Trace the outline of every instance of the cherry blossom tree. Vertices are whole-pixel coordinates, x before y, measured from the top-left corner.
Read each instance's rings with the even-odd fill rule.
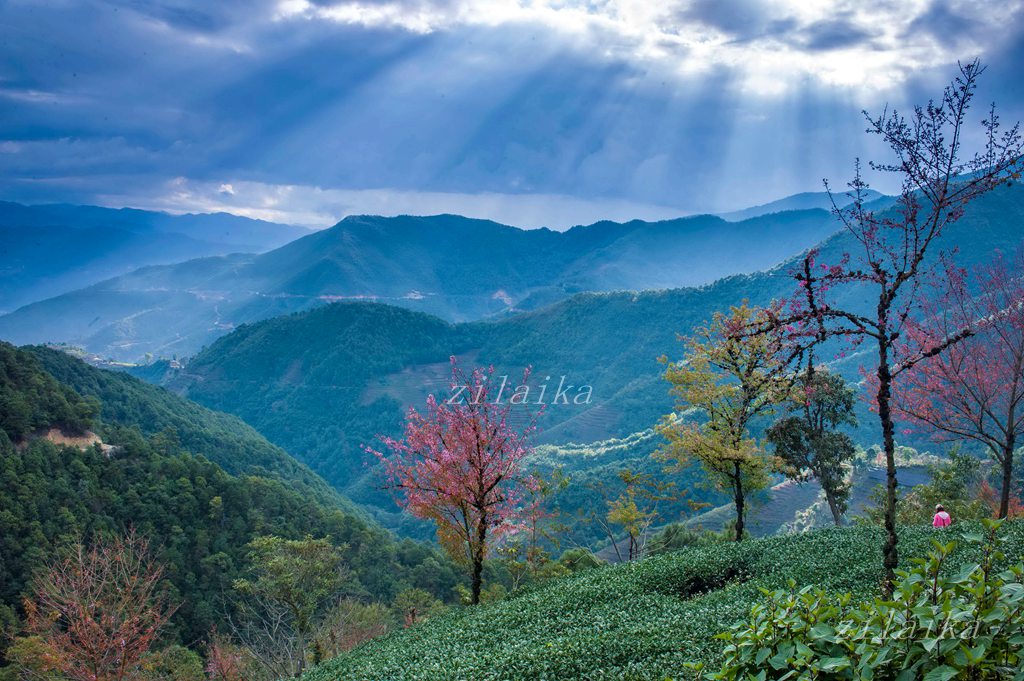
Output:
[[[207,660],[205,671],[209,681],[247,681],[252,675],[250,670],[251,664],[251,659],[246,651],[242,647],[234,645],[225,637],[213,630],[207,648]]]
[[[33,582],[31,597],[25,600],[27,632],[39,638],[42,646],[41,661],[47,670],[54,671],[73,681],[124,681],[141,678],[141,668],[160,632],[175,609],[168,605],[160,587],[164,574],[163,567],[149,560],[149,541],[130,530],[125,536],[100,540],[88,548],[80,543],[75,545],[61,558],[49,563]]]
[[[416,517],[431,520],[436,524],[439,540],[452,557],[470,566],[472,604],[479,604],[482,582],[483,564],[491,549],[501,538],[519,530],[530,514],[528,488],[536,482],[523,471],[523,463],[531,451],[527,439],[535,431],[536,417],[525,412],[525,399],[519,400],[514,395],[527,393],[517,389],[509,401],[501,401],[495,393],[494,368],[476,369],[467,375],[451,357],[451,396],[439,401],[434,395],[428,396],[425,414],[413,409],[408,412],[403,439],[380,436],[384,451],[368,448],[384,465],[389,487],[399,493],[399,502]],[[519,386],[525,387],[530,373],[527,369]]]
[[[991,263],[977,269],[977,290],[961,285],[966,273],[951,268],[947,280],[956,282],[947,293],[929,306],[929,312],[920,323],[908,323],[907,334],[913,345],[920,347],[934,345],[966,328],[975,328],[974,334],[940,354],[926,358],[916,369],[901,378],[895,404],[896,415],[935,432],[942,439],[969,439],[986,446],[1001,468],[1002,478],[997,516],[1004,519],[1008,514],[1013,487],[1014,453],[1019,436],[1024,432],[1024,279],[1024,250],[1020,250],[1010,264],[1001,254]]]
[[[823,262],[817,249],[809,252],[793,273],[799,290],[792,299],[776,307],[770,321],[753,333],[784,328],[795,357],[828,340],[839,339],[869,346],[874,357],[875,403],[882,433],[887,472],[885,503],[886,540],[883,550],[886,593],[891,591],[897,565],[895,431],[892,403],[894,381],[926,359],[937,355],[974,332],[969,326],[921,346],[911,341],[906,332],[927,296],[923,289],[938,266],[936,242],[948,226],[960,218],[970,202],[1020,175],[1024,150],[1018,124],[1002,133],[994,105],[982,122],[985,140],[979,152],[967,158],[963,148],[969,112],[983,68],[977,60],[960,67],[960,73],[946,89],[940,99],[915,108],[908,117],[887,109],[875,119],[865,113],[869,132],[880,136],[893,152],[894,162],[869,165],[873,170],[898,174],[903,184],[893,207],[877,212],[868,205],[868,187],[858,161],[849,194],[851,202],[841,209],[834,201],[834,211],[855,247],[831,263]]]

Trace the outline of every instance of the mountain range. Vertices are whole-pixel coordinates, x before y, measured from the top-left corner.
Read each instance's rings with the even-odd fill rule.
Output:
[[[238,325],[341,300],[371,300],[427,312],[457,323],[539,308],[583,291],[641,290],[703,285],[732,274],[767,269],[825,238],[837,229],[832,215],[819,208],[767,214],[735,222],[707,215],[657,222],[597,223],[560,232],[545,229],[529,230],[451,215],[385,218],[369,216],[348,217],[333,227],[307,235],[261,255],[236,254],[190,260],[173,265],[147,267],[23,307],[0,318],[0,337],[16,343],[66,342],[117,360],[136,361],[148,353],[158,356],[187,356]]]
[[[548,404],[541,421],[540,443],[594,443],[644,432],[672,407],[656,358],[680,352],[676,337],[743,299],[760,305],[793,293],[789,256],[817,243],[823,261],[836,261],[852,244],[826,211],[814,208],[763,214],[737,223],[706,215],[658,223],[598,223],[564,232],[531,231],[455,216],[382,218],[354,217],[258,256],[240,254],[192,260],[176,265],[144,268],[121,277],[26,307],[0,318],[0,335],[16,342],[65,341],[124,358],[176,349],[182,357],[207,344],[179,370],[164,361],[134,371],[210,408],[237,415],[392,528],[419,533],[383,492],[363,448],[378,434],[397,434],[405,408],[422,404],[426,394],[445,390],[449,356],[456,355],[464,365],[492,364],[512,376],[532,365],[535,384],[554,394],[560,381],[570,385],[567,404]],[[941,245],[967,266],[988,260],[994,251],[1017,248],[1024,236],[1024,189],[1012,185],[981,198],[946,232]],[[858,380],[859,357],[851,356],[833,366],[848,379]],[[717,273],[751,268],[754,261],[764,262],[764,271],[715,278]],[[849,290],[843,305],[866,305],[861,292]],[[606,473],[646,458],[647,450],[609,467]],[[572,400],[580,386],[589,387],[590,399],[578,404]],[[860,439],[869,445],[874,434],[867,418]],[[702,285],[670,288],[671,281],[694,281]],[[337,301],[342,291],[359,300]]]

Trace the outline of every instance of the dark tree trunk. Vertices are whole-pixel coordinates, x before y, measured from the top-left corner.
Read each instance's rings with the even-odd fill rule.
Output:
[[[479,604],[482,585],[482,575],[483,561],[478,556],[474,556],[471,589],[471,604],[475,605]]]
[[[298,659],[296,671],[293,678],[299,678],[304,671],[305,667],[306,644],[304,635],[300,632],[298,632],[297,641]]]
[[[482,573],[485,553],[487,529],[486,520],[486,516],[478,523],[477,534],[477,545],[473,552],[473,556],[471,592],[471,605],[477,605],[480,603],[480,598],[482,587]]]
[[[742,541],[745,529],[744,514],[744,509],[745,503],[741,469],[738,461],[734,465],[735,478],[734,476],[734,497],[736,512],[735,541]]]
[[[887,597],[892,595],[896,569],[898,565],[898,538],[896,534],[896,496],[898,483],[895,462],[895,450],[894,427],[890,404],[892,378],[888,362],[888,345],[883,341],[879,347],[879,366],[877,372],[878,382],[877,403],[878,413],[882,428],[887,471],[886,498],[884,520],[886,539],[883,551],[883,565],[885,572],[884,592]]]
[[[1015,435],[1011,432],[1007,440],[1004,445],[1004,449],[1002,457],[1002,483],[1000,505],[998,517],[1002,519],[1007,517],[1009,510],[1009,502],[1012,489],[1013,479],[1013,464],[1015,441]]]
[[[825,485],[823,488],[826,498],[836,526],[840,526],[842,522],[842,514],[840,510],[833,491],[830,485]]]

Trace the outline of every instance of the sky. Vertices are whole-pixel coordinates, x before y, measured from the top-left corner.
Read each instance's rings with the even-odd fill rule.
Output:
[[[133,0],[0,0],[0,199],[31,203],[70,202],[188,212],[224,211],[282,222],[326,227],[348,214],[458,213],[528,227],[564,228],[601,219],[653,219],[737,209],[820,188],[823,177],[842,187],[856,158],[886,160],[877,139],[865,134],[862,110],[877,113],[887,104],[901,110],[939,94],[960,61],[980,57],[987,65],[978,102],[996,101],[1005,122],[1024,117],[1024,88],[1019,86],[1024,55],[1024,0],[410,0]],[[891,178],[879,178],[875,188],[892,191]]]

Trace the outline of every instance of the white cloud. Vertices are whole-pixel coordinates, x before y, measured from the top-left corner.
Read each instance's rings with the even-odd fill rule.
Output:
[[[612,199],[589,199],[553,194],[522,194],[434,192],[391,189],[340,189],[293,185],[276,185],[249,181],[227,183],[195,181],[180,177],[166,184],[162,192],[148,189],[140,195],[105,194],[98,197],[98,203],[113,207],[126,206],[177,213],[188,212],[227,212],[252,218],[313,227],[328,227],[348,215],[365,214],[392,216],[405,214],[422,215],[449,213],[491,220],[524,228],[546,227],[562,230],[578,224],[587,224],[606,219],[620,221],[635,219],[657,220],[678,217],[687,212],[676,207]]]
[[[961,0],[888,0],[866,3],[860,0],[654,0],[355,0],[327,1],[285,0],[277,6],[277,19],[321,20],[377,28],[398,28],[419,34],[473,26],[535,25],[563,33],[593,54],[659,66],[682,75],[699,75],[724,66],[738,73],[740,88],[762,94],[781,94],[809,79],[828,86],[883,91],[902,84],[918,70],[946,65],[957,56],[970,58],[994,46],[1024,14],[1024,0],[999,0],[983,4]]]

